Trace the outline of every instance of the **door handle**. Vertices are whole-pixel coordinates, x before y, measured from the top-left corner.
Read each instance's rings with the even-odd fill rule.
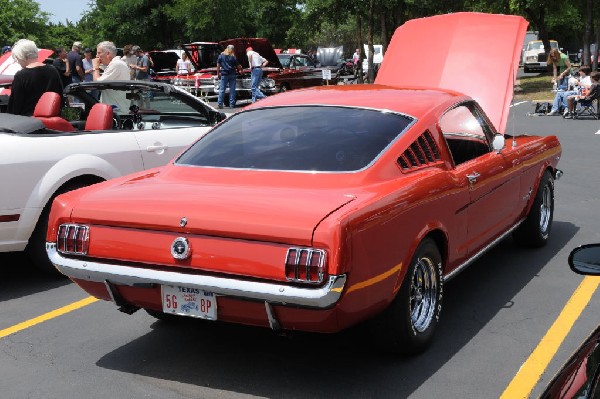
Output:
[[[155,152],[160,155],[160,154],[164,153],[168,146],[164,145],[149,145],[151,146],[147,146],[146,151],[149,152]]]
[[[473,184],[477,182],[477,178],[480,177],[480,174],[476,172],[471,172],[473,173],[469,174],[466,176],[470,184]]]

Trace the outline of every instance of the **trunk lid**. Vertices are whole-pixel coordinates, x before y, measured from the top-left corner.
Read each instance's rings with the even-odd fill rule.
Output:
[[[72,214],[73,221],[77,222],[151,230],[166,231],[276,242],[281,242],[282,238],[298,245],[310,245],[315,227],[330,213],[352,201],[354,197],[342,189],[326,189],[316,190],[307,185],[303,188],[289,183],[293,179],[271,178],[278,172],[252,171],[227,178],[228,171],[205,168],[171,166],[152,173],[99,190],[93,190],[78,203]],[[184,228],[179,225],[183,217],[188,221]]]

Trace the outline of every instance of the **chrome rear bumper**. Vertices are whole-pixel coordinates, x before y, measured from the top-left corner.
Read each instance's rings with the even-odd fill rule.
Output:
[[[112,284],[131,286],[166,285],[179,285],[187,287],[200,289],[218,294],[249,300],[263,301],[272,304],[288,305],[322,309],[331,307],[339,300],[346,282],[346,275],[329,276],[324,286],[312,288],[304,288],[275,283],[267,283],[228,278],[149,269],[88,261],[64,257],[56,250],[56,244],[47,242],[46,247],[49,259],[60,272],[70,278],[101,283],[108,282]]]

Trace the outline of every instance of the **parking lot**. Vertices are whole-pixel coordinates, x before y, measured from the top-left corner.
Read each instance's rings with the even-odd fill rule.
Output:
[[[566,174],[556,184],[556,205],[552,235],[547,247],[534,250],[519,248],[508,238],[445,286],[442,318],[433,346],[424,354],[409,359],[385,354],[373,344],[365,326],[359,326],[339,334],[327,335],[299,333],[280,337],[269,330],[192,320],[174,324],[157,321],[142,311],[130,316],[120,313],[112,303],[92,300],[76,286],[65,279],[38,275],[20,254],[1,254],[0,259],[4,272],[0,284],[0,396],[8,398],[104,398],[108,397],[185,398],[238,398],[259,397],[282,398],[484,398],[501,397],[510,386],[516,393],[528,391],[527,383],[533,384],[532,397],[536,397],[572,352],[599,322],[600,294],[595,293],[574,325],[559,326],[568,335],[555,354],[542,340],[584,278],[569,271],[567,260],[570,250],[578,245],[600,241],[600,193],[597,183],[597,155],[600,137],[600,121],[528,116],[534,106],[525,102],[512,107],[506,134],[558,135],[563,147],[563,156],[559,166]],[[515,379],[524,363],[536,348],[549,359],[549,363],[535,362],[532,374],[523,381]]]

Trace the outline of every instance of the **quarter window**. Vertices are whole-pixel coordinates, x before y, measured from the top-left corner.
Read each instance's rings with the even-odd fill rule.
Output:
[[[491,133],[488,127],[472,106],[468,104],[464,104],[451,109],[442,116],[439,124],[456,166],[490,152],[490,144]]]

